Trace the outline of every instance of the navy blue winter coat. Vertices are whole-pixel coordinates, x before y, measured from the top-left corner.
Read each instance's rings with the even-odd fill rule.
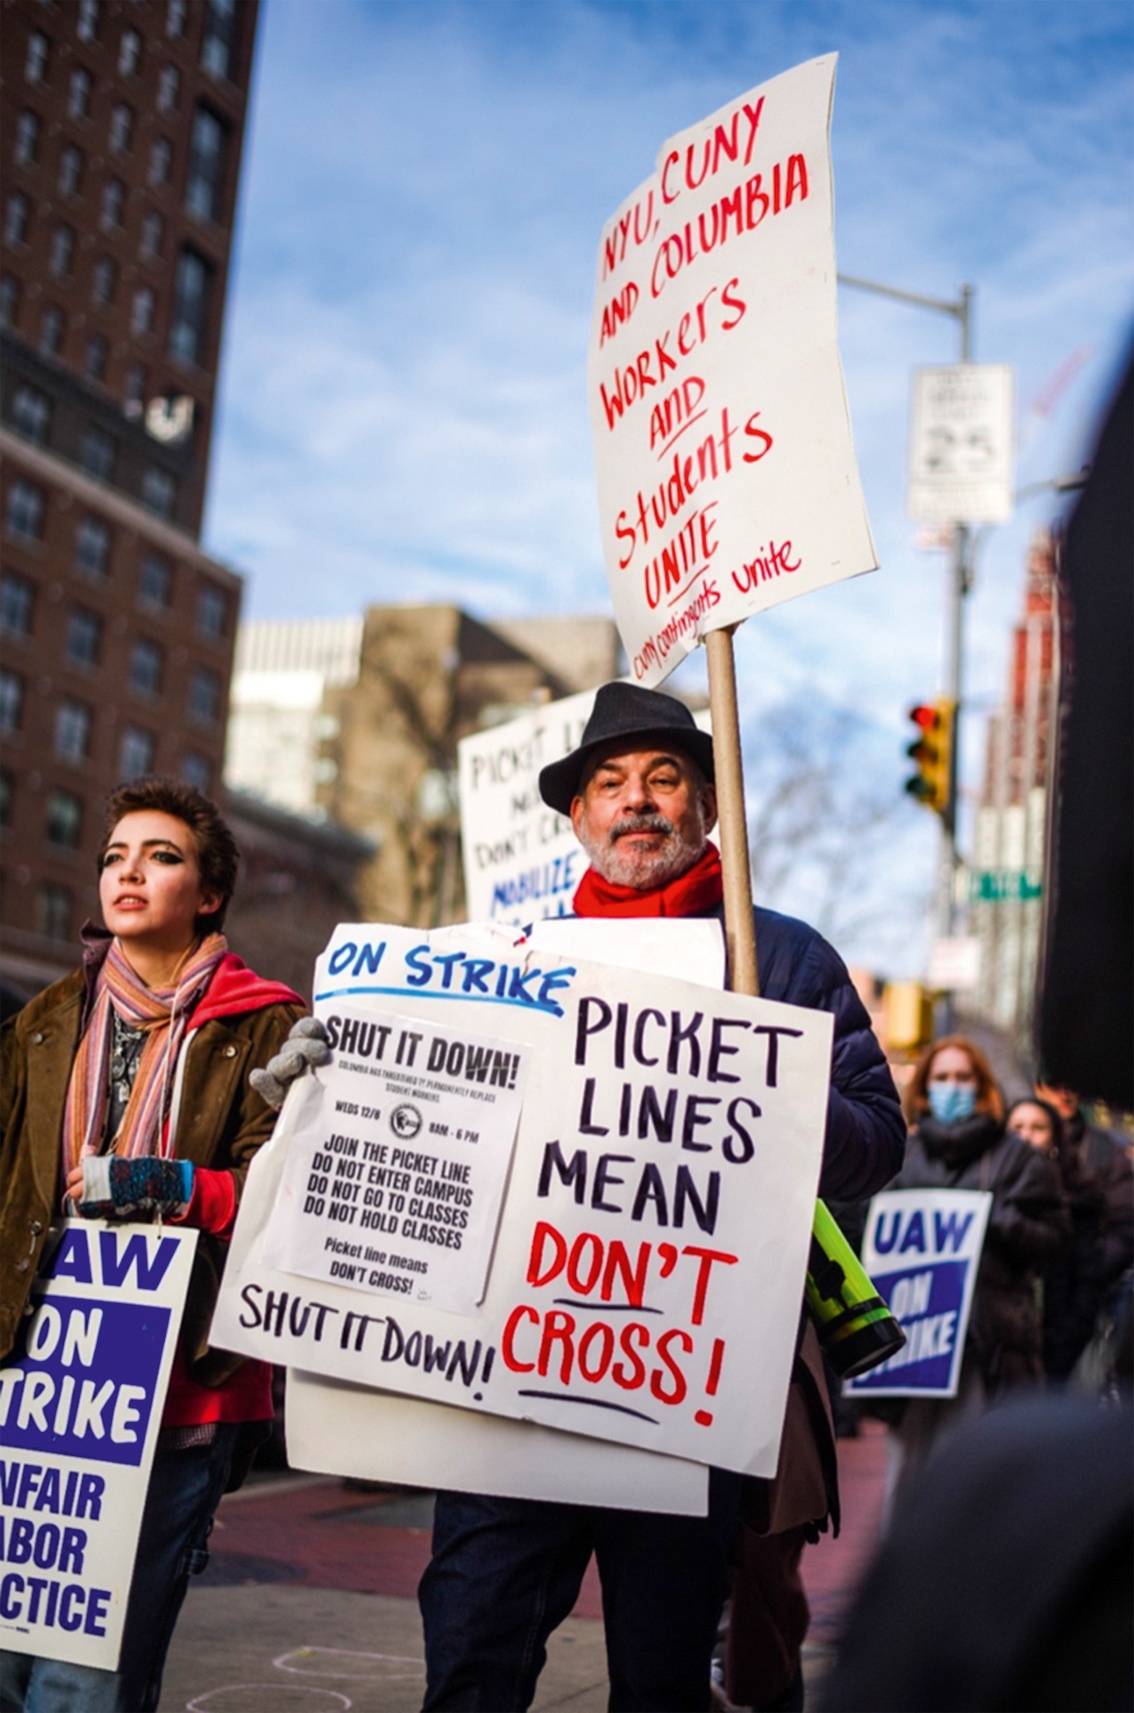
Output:
[[[835,1019],[832,1075],[819,1195],[848,1200],[866,1198],[883,1188],[902,1167],[907,1132],[895,1085],[865,1009],[836,950],[806,923],[759,907],[755,909],[757,963],[761,998],[832,1012]],[[722,907],[709,913],[723,920]]]

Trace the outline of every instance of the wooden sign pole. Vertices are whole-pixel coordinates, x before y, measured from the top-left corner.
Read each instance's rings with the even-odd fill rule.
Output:
[[[705,640],[707,659],[723,878],[723,894],[730,991],[758,997],[759,987],[735,671],[732,628],[708,631]]]

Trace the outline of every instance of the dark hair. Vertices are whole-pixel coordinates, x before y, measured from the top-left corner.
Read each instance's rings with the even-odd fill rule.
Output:
[[[1047,1117],[1051,1127],[1051,1151],[1057,1156],[1062,1154],[1063,1134],[1063,1120],[1055,1107],[1049,1102],[1033,1094],[1023,1096],[1013,1102],[1006,1115],[1006,1128],[1012,1130],[1012,1115],[1022,1106],[1033,1106],[1042,1110]]]
[[[113,831],[125,814],[150,811],[163,812],[183,822],[194,836],[202,890],[220,894],[220,903],[214,911],[198,916],[198,927],[205,933],[221,931],[236,882],[240,854],[232,833],[213,801],[191,785],[164,776],[148,775],[120,784],[106,799],[103,831],[98,854],[98,867],[100,871]]]
[[[999,1121],[1003,1119],[1004,1109],[1003,1098],[987,1059],[981,1049],[968,1038],[958,1035],[950,1035],[933,1040],[922,1052],[904,1092],[903,1103],[908,1121],[915,1126],[928,1109],[927,1087],[933,1060],[941,1050],[954,1047],[965,1052],[971,1061],[977,1080],[976,1111],[990,1115]]]

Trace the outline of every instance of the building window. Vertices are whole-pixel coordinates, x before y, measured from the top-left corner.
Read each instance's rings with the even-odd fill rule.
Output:
[[[164,64],[159,74],[157,92],[157,110],[162,113],[171,113],[176,111],[178,105],[180,89],[180,75],[178,69],[170,64]]]
[[[89,113],[91,82],[90,73],[84,68],[78,67],[73,70],[70,78],[68,96],[68,116],[74,119],[82,119],[87,117]]]
[[[37,155],[40,130],[40,122],[38,116],[30,110],[24,110],[17,121],[14,156],[17,163],[26,166],[34,163]]]
[[[119,760],[119,777],[124,780],[131,779],[150,773],[154,764],[155,744],[153,735],[139,727],[127,725],[124,729],[120,743]]]
[[[185,200],[186,206],[192,213],[205,220],[216,220],[219,214],[223,186],[225,147],[225,126],[207,107],[199,106],[194,117]]]
[[[58,224],[52,232],[49,253],[49,271],[53,277],[60,279],[68,277],[70,273],[74,248],[74,230],[65,224]]]
[[[0,669],[0,730],[7,734],[17,733],[21,729],[22,723],[24,692],[24,683],[20,675],[5,669]]]
[[[159,137],[152,143],[148,173],[148,181],[151,186],[165,185],[169,180],[172,157],[172,145],[168,138]]]
[[[173,510],[176,491],[175,478],[167,472],[155,466],[150,466],[144,471],[142,483],[142,499],[147,508],[162,517],[171,517]]]
[[[136,641],[131,651],[129,671],[129,686],[132,692],[140,696],[155,697],[160,694],[163,674],[164,656],[162,648],[155,642],[144,638]]]
[[[141,37],[134,28],[125,29],[121,37],[118,60],[118,73],[122,76],[134,76],[137,72],[141,55]]]
[[[228,595],[214,585],[206,585],[199,593],[197,612],[197,626],[200,634],[213,639],[223,638],[226,633],[228,621]]]
[[[155,551],[149,551],[142,559],[139,576],[139,599],[142,605],[153,610],[167,610],[172,603],[173,567],[168,558]]]
[[[180,770],[183,781],[201,791],[208,793],[211,787],[211,766],[208,759],[196,752],[188,751],[183,757]]]
[[[13,572],[6,572],[0,584],[0,626],[6,635],[26,638],[32,636],[35,594],[34,586],[30,580]]]
[[[6,274],[0,276],[0,325],[11,326],[15,324],[18,313],[20,290],[19,282],[14,275]]]
[[[90,668],[98,665],[101,652],[102,622],[99,616],[88,609],[77,607],[72,610],[68,620],[66,653],[69,664]]]
[[[83,152],[75,144],[67,144],[61,152],[57,187],[60,194],[66,196],[78,195],[80,189],[84,162]]]
[[[5,209],[3,234],[5,242],[22,245],[26,240],[29,224],[30,206],[29,199],[21,192],[14,192],[8,198]]]
[[[61,759],[77,763],[88,759],[92,718],[90,707],[66,697],[60,703],[56,713],[54,745],[55,753]]]
[[[9,490],[6,521],[8,534],[27,540],[42,540],[46,499],[45,490],[21,478],[13,481]]]
[[[43,937],[55,941],[65,941],[69,939],[73,903],[71,893],[68,888],[53,882],[45,882],[40,890],[38,904],[39,929]]]
[[[102,382],[104,378],[108,353],[108,342],[101,334],[93,334],[88,338],[85,353],[85,372],[88,378],[96,382]]]
[[[111,258],[103,256],[96,259],[92,272],[92,301],[98,308],[107,306],[113,301],[116,277],[115,264]]]
[[[140,255],[146,261],[154,261],[160,258],[164,234],[164,220],[161,214],[151,210],[144,217],[141,230]]]
[[[76,530],[74,563],[76,571],[89,578],[102,579],[107,574],[110,544],[110,532],[108,526],[101,520],[89,515],[80,520]]]
[[[15,390],[12,407],[12,422],[17,431],[33,442],[41,444],[46,441],[50,420],[50,404],[47,396],[36,389],[21,383]]]
[[[49,46],[47,37],[39,31],[33,31],[29,34],[25,62],[25,75],[28,81],[34,83],[45,82],[48,62]]]
[[[82,818],[82,799],[73,793],[62,789],[54,789],[50,793],[47,801],[45,835],[49,844],[68,849],[77,849],[80,843]]]
[[[43,312],[41,321],[39,347],[42,352],[48,355],[56,355],[61,347],[64,320],[62,311],[56,306],[48,306]]]
[[[198,363],[203,350],[211,281],[211,270],[204,260],[193,251],[184,248],[179,256],[175,274],[173,311],[170,332],[170,355],[186,363]]]
[[[230,75],[235,34],[236,0],[206,0],[206,16],[202,42],[201,61],[202,67],[217,78],[226,78]]]
[[[80,465],[86,473],[98,480],[109,481],[113,470],[115,451],[115,443],[111,436],[92,426],[88,426],[83,433],[80,445]]]
[[[99,18],[99,0],[80,0],[77,28],[77,34],[81,40],[92,42],[97,39]]]
[[[196,724],[206,726],[214,725],[219,717],[221,705],[221,685],[217,675],[205,668],[197,668],[191,675],[188,699],[188,717]]]
[[[14,792],[15,788],[14,777],[4,768],[0,773],[0,829],[7,830],[11,828],[13,820]]]
[[[167,11],[166,26],[166,32],[169,37],[174,39],[181,38],[185,33],[187,6],[187,0],[169,0]]]
[[[101,224],[108,229],[121,227],[125,196],[125,186],[122,180],[114,177],[104,183],[101,207]]]
[[[134,117],[133,110],[125,103],[116,103],[112,110],[109,131],[109,146],[112,153],[126,152],[130,147],[133,129]]]
[[[133,297],[131,316],[131,332],[138,336],[150,333],[152,329],[155,299],[153,290],[146,286],[136,290]]]
[[[146,370],[144,364],[134,362],[129,365],[126,374],[124,392],[124,405],[127,416],[136,417],[142,415],[146,383]]]

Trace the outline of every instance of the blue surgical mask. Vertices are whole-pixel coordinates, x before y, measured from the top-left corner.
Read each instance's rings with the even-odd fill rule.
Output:
[[[933,1117],[942,1124],[955,1124],[969,1118],[975,1110],[976,1090],[974,1085],[940,1081],[928,1083],[927,1096]]]

